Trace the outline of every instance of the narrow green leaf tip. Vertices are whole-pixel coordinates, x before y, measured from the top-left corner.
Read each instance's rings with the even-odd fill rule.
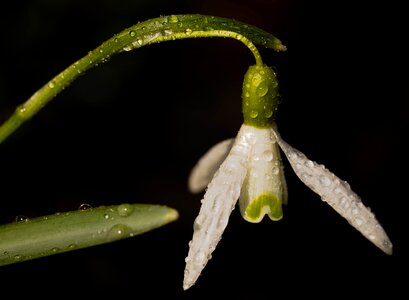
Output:
[[[135,204],[123,204],[112,206],[106,206],[62,213],[35,218],[3,225],[0,226],[0,266],[24,261],[92,246],[110,242],[135,236],[154,229],[174,221],[178,218],[178,213],[175,209],[159,205]]]

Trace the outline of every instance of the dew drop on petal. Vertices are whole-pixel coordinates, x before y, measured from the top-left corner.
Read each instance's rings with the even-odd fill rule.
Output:
[[[355,222],[357,226],[361,226],[363,224],[363,220],[359,218],[357,218],[356,217]]]
[[[268,150],[267,150],[263,152],[262,155],[264,161],[269,162],[273,160],[273,155],[272,151]]]
[[[332,183],[331,179],[324,175],[321,175],[319,181],[320,179],[320,184],[325,187],[327,187],[331,185]]]
[[[306,166],[311,168],[314,167],[314,162],[310,160],[308,160],[305,164]]]

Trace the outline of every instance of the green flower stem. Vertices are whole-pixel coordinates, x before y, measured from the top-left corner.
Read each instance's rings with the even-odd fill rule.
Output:
[[[223,37],[232,38],[240,41],[251,50],[255,58],[257,65],[262,66],[262,61],[259,53],[255,45],[259,45],[279,51],[284,51],[286,48],[279,39],[268,33],[256,27],[237,21],[230,19],[211,16],[197,15],[173,15],[152,19],[142,22],[124,30],[108,40],[101,45],[73,64],[52,79],[35,93],[23,104],[18,107],[14,113],[0,128],[0,143],[2,142],[25,122],[35,115],[36,113],[80,75],[91,68],[107,61],[115,54],[125,51],[129,51],[147,45],[160,42],[179,39],[205,37]]]
[[[115,206],[101,206],[101,207],[56,214],[12,223],[0,226],[0,266],[33,259],[82,248],[110,242],[134,236],[154,229],[178,219],[178,211],[165,206],[140,204],[122,204]]]

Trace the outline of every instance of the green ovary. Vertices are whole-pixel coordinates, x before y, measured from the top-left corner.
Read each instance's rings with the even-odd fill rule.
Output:
[[[261,66],[256,65],[250,67],[245,75],[243,84],[242,103],[242,109],[244,120],[244,124],[257,128],[270,128],[275,118],[275,113],[277,109],[279,97],[278,86],[276,75],[272,69],[266,66],[261,67]]]
[[[271,220],[278,221],[283,217],[282,205],[282,201],[274,195],[270,194],[261,194],[259,197],[252,201],[250,205],[246,208],[245,213],[249,221],[257,222],[261,221],[262,217],[267,213]]]

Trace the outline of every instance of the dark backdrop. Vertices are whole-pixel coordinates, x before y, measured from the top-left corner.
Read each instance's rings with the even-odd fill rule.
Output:
[[[193,229],[193,221],[200,207],[200,196],[188,193],[186,182],[190,170],[198,158],[212,145],[236,134],[242,122],[240,100],[242,79],[249,65],[254,63],[251,53],[237,41],[222,39],[202,39],[177,41],[154,45],[114,57],[108,63],[90,71],[76,81],[0,147],[0,223],[9,223],[18,215],[33,217],[76,209],[85,202],[93,206],[126,203],[150,203],[170,205],[179,211],[180,219],[174,223],[131,239],[0,268],[1,293],[5,295],[58,298],[64,296],[80,297],[89,293],[102,297],[112,293],[118,298],[128,295],[134,299],[218,299],[223,294],[232,299],[275,299],[295,296],[321,298],[362,295],[374,296],[386,291],[389,300],[408,293],[402,288],[407,272],[407,157],[404,141],[408,135],[408,49],[404,47],[409,28],[403,10],[392,1],[375,3],[371,1],[283,1],[276,0],[206,1],[124,1],[35,0],[10,2],[1,12],[0,122],[4,121],[14,109],[54,75],[121,30],[143,20],[169,14],[196,13],[230,17],[258,26],[276,35],[289,47],[287,52],[277,54],[270,50],[261,50],[265,63],[276,67],[283,97],[277,120],[281,134],[288,142],[350,183],[353,188],[373,210],[394,243],[394,256],[388,257],[364,238],[296,178],[286,161],[286,173],[289,189],[289,205],[284,208],[284,219],[278,223],[264,219],[260,224],[245,223],[236,209],[212,259],[193,288],[186,292],[182,291],[184,261]]]

